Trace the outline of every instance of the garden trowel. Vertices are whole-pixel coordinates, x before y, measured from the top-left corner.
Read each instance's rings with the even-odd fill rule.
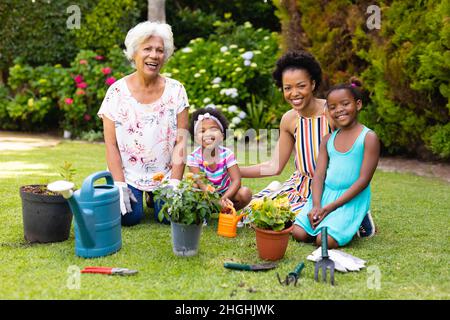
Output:
[[[244,271],[260,271],[273,269],[273,268],[277,267],[277,264],[273,262],[258,264],[252,264],[254,265],[247,264],[243,264],[231,262],[225,262],[223,267],[230,269]]]

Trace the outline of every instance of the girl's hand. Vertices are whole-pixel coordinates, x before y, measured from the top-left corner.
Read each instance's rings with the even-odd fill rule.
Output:
[[[317,219],[318,212],[322,209],[319,207],[313,207],[310,212],[309,212],[307,216],[308,216],[309,221],[311,225],[314,229],[314,224]]]
[[[313,217],[313,221],[312,226],[314,230],[321,222],[331,211],[328,207],[323,207],[325,208],[320,208],[317,212],[315,217]]]
[[[234,207],[234,205],[232,201],[226,197],[222,197],[220,200],[220,204],[222,207],[223,208],[230,207]]]

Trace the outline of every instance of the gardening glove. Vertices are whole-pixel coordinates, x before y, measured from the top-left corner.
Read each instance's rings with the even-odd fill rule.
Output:
[[[342,251],[333,249],[329,257],[334,261],[336,261],[342,265],[348,270],[346,271],[358,271],[363,268],[365,267],[365,265],[366,261],[363,260],[346,253]]]
[[[115,181],[114,184],[119,187],[120,199],[120,208],[122,215],[132,212],[131,203],[131,201],[136,203],[138,201],[137,200],[132,192],[128,187],[127,183],[118,181]]]
[[[329,257],[335,264],[335,269],[341,272],[355,271],[359,271],[361,269],[365,267],[366,261],[358,258],[339,250],[334,249],[330,249],[328,252]],[[321,258],[321,247],[318,247],[313,253],[307,257],[307,261],[308,260],[315,262],[319,261]]]

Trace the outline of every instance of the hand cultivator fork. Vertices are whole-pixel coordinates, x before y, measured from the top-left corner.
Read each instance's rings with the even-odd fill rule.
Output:
[[[330,271],[330,282],[334,287],[334,276],[335,266],[334,261],[332,261],[329,257],[328,253],[327,232],[327,227],[322,227],[321,235],[322,249],[322,259],[316,262],[315,266],[315,270],[314,277],[315,281],[319,281],[318,278],[319,270],[321,267],[322,271],[322,278],[323,282],[328,282],[326,281],[327,275],[327,270],[329,267]]]
[[[291,272],[287,275],[285,280],[282,281],[278,273],[277,272],[277,277],[280,284],[288,286],[290,283],[294,283],[294,285],[295,287],[297,283],[301,272],[304,267],[304,263],[302,262],[300,262],[296,267],[293,272]]]

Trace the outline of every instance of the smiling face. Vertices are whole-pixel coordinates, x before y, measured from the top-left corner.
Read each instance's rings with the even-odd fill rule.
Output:
[[[355,99],[348,89],[337,89],[330,92],[327,98],[327,105],[329,113],[331,117],[338,127],[342,128],[349,127],[353,126],[357,121],[357,113],[361,110],[362,104],[361,100],[354,101]]]
[[[311,101],[313,97],[313,92],[315,85],[315,81],[311,79],[310,75],[306,70],[302,69],[286,69],[282,75],[282,84],[283,94],[286,101],[291,105],[294,110],[299,111],[304,110],[308,106]]]
[[[162,38],[157,36],[151,36],[140,44],[134,56],[134,62],[136,66],[137,71],[147,75],[152,76],[158,75],[163,65],[164,61],[164,43]]]
[[[197,129],[196,134],[196,139],[197,143],[201,144],[203,148],[208,148],[208,149],[217,147],[223,140],[223,134],[217,122],[211,119],[203,119]]]

